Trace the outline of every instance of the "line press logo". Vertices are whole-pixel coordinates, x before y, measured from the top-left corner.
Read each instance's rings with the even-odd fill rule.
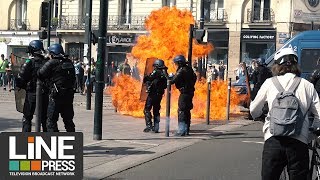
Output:
[[[8,162],[0,166],[0,179],[44,179],[44,177],[47,179],[66,179],[70,180],[77,179],[82,179],[83,175],[83,134],[79,132],[73,133],[17,133],[5,132],[0,134],[1,144],[6,144],[5,148],[0,148],[0,162]]]

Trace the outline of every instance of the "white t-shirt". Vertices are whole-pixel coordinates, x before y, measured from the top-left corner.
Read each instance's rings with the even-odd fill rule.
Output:
[[[88,65],[85,66],[84,76],[87,76],[88,74],[88,73],[90,66]]]

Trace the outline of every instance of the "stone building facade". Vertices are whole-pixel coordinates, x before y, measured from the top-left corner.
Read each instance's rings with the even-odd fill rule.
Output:
[[[42,11],[41,11],[43,0],[0,0],[0,6],[2,10],[0,12],[1,19],[0,28],[0,54],[4,54],[7,58],[12,53],[19,57],[24,57],[28,55],[24,52],[30,41],[39,39],[39,32],[46,28],[41,27],[41,21]],[[57,19],[58,13],[57,11],[58,7],[58,0],[52,0],[52,17]],[[60,42],[56,35],[54,28],[53,27],[52,34],[51,43]],[[47,40],[44,40],[44,44],[47,45]]]

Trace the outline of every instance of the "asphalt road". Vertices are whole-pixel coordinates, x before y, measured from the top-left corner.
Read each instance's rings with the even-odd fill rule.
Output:
[[[200,179],[225,180],[260,180],[261,160],[263,144],[262,131],[262,123],[256,122],[254,124],[240,128],[236,130],[214,138],[210,140],[202,141],[198,143],[181,150],[135,167],[114,175],[105,179],[108,179],[157,179],[182,179],[184,180],[191,179],[195,180]]]

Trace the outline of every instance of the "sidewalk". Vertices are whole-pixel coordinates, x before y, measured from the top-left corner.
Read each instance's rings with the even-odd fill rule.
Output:
[[[183,137],[176,137],[172,136],[173,131],[177,129],[177,122],[176,118],[172,118],[170,125],[170,137],[165,137],[164,131],[165,119],[162,118],[160,124],[160,133],[156,134],[152,133],[142,133],[145,126],[144,119],[125,116],[115,113],[112,107],[110,97],[105,96],[106,103],[103,110],[103,133],[101,142],[93,140],[93,120],[94,110],[85,110],[85,103],[74,105],[75,113],[74,121],[76,125],[76,131],[83,132],[84,136],[84,179],[101,179],[135,166],[152,160],[179,150],[203,140],[208,139],[235,128],[251,123],[251,121],[239,120],[234,120],[227,124],[217,121],[210,124],[212,125],[206,125],[204,120],[199,119],[192,121],[191,132],[191,136]],[[16,132],[21,130],[21,119],[22,115],[15,110],[15,105],[10,94],[4,100],[3,96],[0,96],[0,131],[14,131]],[[59,120],[59,130],[64,131],[63,121]],[[83,97],[77,97],[80,103]]]

